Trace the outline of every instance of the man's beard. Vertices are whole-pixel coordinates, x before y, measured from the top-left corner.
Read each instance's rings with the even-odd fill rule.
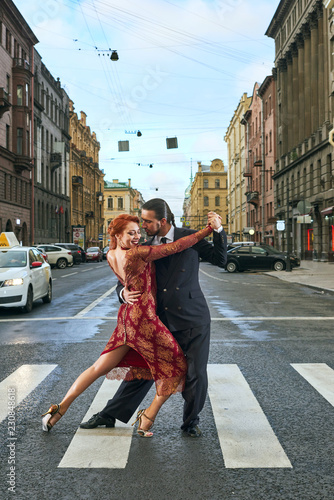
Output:
[[[159,225],[158,230],[152,234],[153,233],[149,234],[150,233],[146,232],[147,236],[151,237],[149,238],[155,238],[153,237],[158,236],[161,228],[161,225]]]

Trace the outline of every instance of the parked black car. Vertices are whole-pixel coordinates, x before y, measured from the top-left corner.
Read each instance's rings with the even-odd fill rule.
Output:
[[[272,270],[281,271],[286,268],[287,254],[276,249],[268,245],[259,245],[253,246],[247,245],[249,246],[240,246],[232,249],[227,252],[227,261],[226,270],[231,273],[236,271],[255,270]],[[290,256],[291,267],[295,267],[300,265],[300,260],[294,256]]]
[[[75,244],[71,243],[56,243],[57,246],[70,250],[73,257],[73,263],[76,264],[80,264],[82,261],[81,250],[79,246]]]

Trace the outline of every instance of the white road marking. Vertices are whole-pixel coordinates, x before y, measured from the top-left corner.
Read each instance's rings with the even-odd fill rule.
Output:
[[[334,321],[334,316],[326,317],[325,316],[321,317],[299,317],[271,316],[266,317],[262,316],[256,317],[225,317],[211,318],[211,321],[216,321],[227,322],[231,321],[236,322],[246,322],[287,321],[305,321],[309,322],[328,321]],[[100,316],[84,316],[86,308],[78,313],[77,315],[69,317],[49,317],[27,318],[16,318],[0,319],[0,323],[13,322],[23,322],[46,321],[73,320],[116,320],[118,317]],[[95,300],[89,307],[91,309],[97,305]],[[97,300],[99,302],[105,298],[104,295]],[[107,292],[108,296],[109,292]]]
[[[212,279],[213,279],[224,282],[229,282],[229,280],[224,279],[216,277],[217,276],[213,276],[208,273],[204,271],[200,268],[199,271],[205,275],[211,278]]]
[[[301,364],[291,364],[292,367],[311,385],[334,407],[334,370],[324,363],[303,363]]]
[[[117,285],[115,285],[98,298],[95,300],[93,302],[78,313],[75,316],[75,318],[80,318],[95,307],[103,300],[108,296],[116,289]]]
[[[99,427],[91,430],[83,429],[78,429],[61,461],[58,466],[60,468],[96,468],[121,469],[125,468],[127,463],[130,449],[133,432],[133,427],[129,424],[125,424],[117,420],[117,426],[113,428]],[[87,420],[94,414],[101,410],[109,399],[113,396],[120,384],[120,381],[111,381],[106,379],[101,386],[92,404],[84,418],[83,421]]]
[[[15,407],[19,405],[53,370],[58,366],[54,364],[49,364],[45,365],[41,364],[35,365],[22,365],[10,375],[0,383],[0,400],[2,404],[0,407],[0,423],[8,416],[8,402],[14,401]],[[8,397],[14,394],[14,400],[13,400]],[[8,390],[13,388],[14,392]]]
[[[208,365],[209,385],[209,394],[219,438],[226,468],[292,468],[291,464],[273,431],[266,417],[237,365]]]
[[[69,276],[71,276],[77,274],[78,274],[78,272],[74,272],[66,275],[61,276],[61,278],[65,278]]]

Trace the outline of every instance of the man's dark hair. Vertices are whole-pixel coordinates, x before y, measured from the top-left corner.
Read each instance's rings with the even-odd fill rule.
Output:
[[[163,199],[155,198],[150,200],[143,204],[142,209],[154,211],[156,219],[160,220],[164,217],[166,219],[168,223],[172,224],[175,228],[175,223],[174,214],[172,213],[170,208],[168,204]]]

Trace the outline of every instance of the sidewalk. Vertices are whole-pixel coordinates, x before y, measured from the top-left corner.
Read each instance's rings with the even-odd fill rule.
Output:
[[[300,267],[294,268],[291,272],[281,271],[280,272],[274,271],[265,274],[270,275],[285,281],[301,284],[325,291],[328,291],[334,294],[334,263],[322,262],[318,262],[302,260]]]

